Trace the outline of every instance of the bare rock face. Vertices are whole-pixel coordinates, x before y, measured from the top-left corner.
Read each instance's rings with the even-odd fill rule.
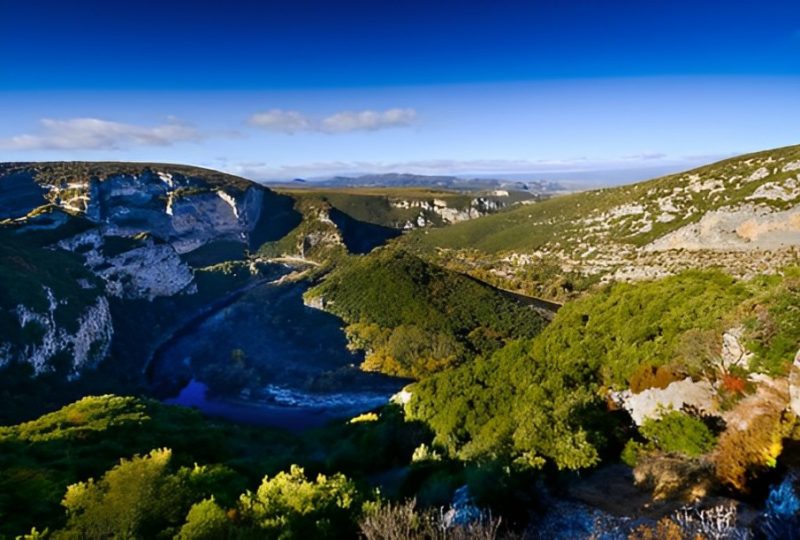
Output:
[[[248,233],[254,228],[260,213],[264,192],[256,188],[250,188],[241,196],[236,196],[220,190],[215,192],[184,197],[171,197],[168,212],[172,217],[170,221],[171,230],[167,231],[167,235],[178,253],[185,253],[201,246],[211,240],[224,239],[236,240],[246,243],[248,239]]]
[[[193,282],[194,278],[192,270],[181,260],[176,251],[170,244],[157,244],[149,237],[131,249],[109,256],[105,254],[104,248],[107,239],[114,238],[98,228],[58,243],[60,248],[82,254],[86,265],[92,272],[103,279],[106,284],[106,293],[111,296],[123,298],[146,298],[150,300],[160,296],[170,296],[181,293],[191,293],[195,291]]]
[[[48,302],[48,308],[43,312],[35,311],[23,305],[17,305],[16,312],[20,328],[38,332],[41,337],[26,346],[23,350],[14,351],[12,344],[0,341],[0,367],[14,360],[30,364],[37,375],[52,369],[50,359],[60,353],[65,353],[71,360],[69,378],[79,377],[82,370],[93,367],[107,355],[113,334],[113,326],[108,302],[105,296],[97,296],[95,303],[85,307],[78,318],[76,329],[71,329],[57,322],[56,311],[65,301],[57,299],[50,288],[44,287]]]
[[[67,210],[83,214],[92,221],[102,225],[107,233],[119,236],[130,236],[142,233],[149,233],[158,238],[170,242],[178,253],[185,253],[214,240],[235,240],[246,242],[260,215],[264,190],[256,185],[245,189],[213,189],[197,180],[147,170],[137,175],[123,174],[111,176],[102,180],[94,178],[81,183],[70,184],[65,188],[51,185],[48,197],[53,203]]]
[[[754,357],[754,354],[747,350],[742,341],[744,336],[745,330],[744,326],[738,326],[730,329],[723,333],[722,347],[721,352],[721,360],[722,366],[727,370],[733,367],[748,368],[750,360]]]
[[[61,185],[49,185],[48,200],[69,212],[82,214],[99,225],[96,229],[59,243],[60,248],[82,253],[89,268],[106,282],[106,293],[112,296],[127,298],[148,298],[194,292],[193,272],[178,256],[215,241],[228,240],[246,243],[260,216],[265,192],[259,186],[223,188],[212,188],[200,180],[156,171],[145,170],[138,174],[118,174],[102,179],[93,178]],[[106,254],[103,249],[107,238],[130,238],[143,234],[147,235],[147,240],[122,253]]]
[[[637,394],[627,391],[617,393],[612,397],[627,410],[636,424],[640,426],[648,419],[659,419],[664,414],[673,410],[678,411],[688,407],[705,414],[715,414],[719,411],[715,398],[716,392],[711,383],[704,381],[695,382],[689,376],[685,380],[672,382],[665,388],[651,388]]]
[[[447,201],[442,199],[422,200],[416,200],[396,199],[389,202],[394,208],[409,209],[419,209],[419,213],[415,219],[408,221],[403,225],[404,229],[420,228],[435,225],[433,219],[438,218],[443,224],[451,224],[473,219],[496,212],[508,205],[500,197],[507,197],[509,192],[503,191],[492,192],[492,197],[474,197],[466,208],[458,208],[449,206]]]
[[[724,208],[709,212],[702,217],[699,222],[685,226],[658,239],[645,247],[644,251],[656,251],[680,249],[699,250],[748,251],[758,249],[773,249],[800,244],[800,206],[783,211],[775,211],[765,206],[746,204],[741,206]]]

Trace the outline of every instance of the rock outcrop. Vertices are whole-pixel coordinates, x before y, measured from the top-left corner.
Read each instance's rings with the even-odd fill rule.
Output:
[[[181,259],[172,244],[156,244],[151,236],[135,243],[127,250],[115,255],[106,255],[104,249],[107,239],[116,238],[107,234],[101,229],[95,229],[60,242],[59,247],[66,250],[81,253],[88,268],[105,281],[107,295],[123,298],[146,298],[150,300],[160,296],[170,296],[181,293],[191,293],[195,291],[192,270]]]
[[[109,176],[103,179],[92,178],[79,182],[72,182],[62,185],[49,183],[46,198],[53,204],[67,211],[83,214],[92,221],[104,226],[104,233],[119,236],[130,236],[145,232],[170,243],[179,254],[189,252],[213,240],[225,239],[246,242],[260,215],[264,189],[255,185],[244,189],[218,188],[206,185],[200,180],[158,171],[146,170],[136,175],[122,174]]]
[[[707,381],[693,381],[688,377],[684,380],[672,382],[665,388],[651,388],[635,394],[628,390],[614,394],[613,399],[620,404],[629,413],[636,424],[640,426],[648,419],[658,419],[664,414],[673,410],[678,411],[688,407],[703,414],[715,414],[719,411],[716,401],[716,392],[713,386]]]
[[[446,200],[435,198],[431,200],[405,199],[394,199],[389,202],[392,207],[403,209],[418,209],[419,213],[415,219],[407,221],[403,226],[404,229],[411,229],[437,225],[437,221],[443,224],[452,224],[477,218],[497,211],[507,206],[501,197],[508,197],[508,192],[493,192],[493,197],[474,197],[466,207],[450,206]]]
[[[794,359],[793,365],[791,369],[789,380],[789,384],[790,406],[793,413],[799,417],[800,417],[800,352],[799,350]]]
[[[72,332],[56,321],[56,310],[66,301],[57,299],[50,288],[44,287],[48,302],[47,311],[37,312],[23,305],[17,305],[16,312],[21,329],[36,332],[40,337],[27,344],[20,350],[15,351],[13,344],[0,342],[0,367],[14,360],[31,364],[35,375],[54,369],[50,361],[58,353],[65,353],[71,360],[69,377],[77,377],[83,369],[93,367],[107,355],[113,334],[113,325],[108,302],[105,296],[98,296],[95,302],[84,309],[77,320],[77,328]]]

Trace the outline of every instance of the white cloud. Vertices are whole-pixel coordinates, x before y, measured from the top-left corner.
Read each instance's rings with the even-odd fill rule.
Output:
[[[47,118],[41,119],[39,134],[22,134],[0,140],[0,148],[15,150],[113,150],[139,146],[169,146],[177,142],[192,141],[199,141],[204,138],[201,133],[192,126],[170,116],[164,124],[149,127],[94,118],[75,118],[62,120]]]
[[[322,131],[329,133],[338,133],[358,131],[373,131],[386,128],[410,126],[416,119],[416,110],[407,108],[403,109],[393,108],[381,112],[369,110],[359,111],[347,111],[334,114],[322,120],[320,127]]]
[[[369,110],[353,111],[342,111],[320,119],[307,116],[297,111],[290,110],[274,109],[254,114],[249,118],[248,123],[254,126],[277,132],[292,134],[300,132],[312,132],[333,134],[363,131],[373,131],[390,128],[411,126],[417,118],[416,110],[409,108],[393,108],[382,111]]]
[[[254,114],[250,117],[248,123],[251,125],[274,131],[291,134],[301,131],[308,131],[312,129],[312,122],[299,112],[290,110],[272,109],[271,110]]]

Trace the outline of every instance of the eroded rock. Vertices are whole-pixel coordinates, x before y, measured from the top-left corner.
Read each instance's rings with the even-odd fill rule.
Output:
[[[65,301],[57,299],[50,288],[44,287],[48,303],[47,311],[37,312],[24,305],[17,305],[16,312],[20,327],[24,329],[30,325],[38,326],[41,331],[41,338],[25,346],[24,350],[17,352],[15,360],[30,364],[37,375],[53,369],[50,361],[57,353],[66,352],[71,359],[71,377],[77,377],[84,369],[93,367],[107,355],[113,334],[113,326],[108,302],[105,296],[98,296],[94,304],[86,307],[78,318],[76,331],[70,331],[56,323],[56,311]],[[5,364],[10,362],[13,356],[11,344],[0,343],[0,356]]]
[[[713,386],[708,381],[693,381],[689,376],[685,380],[672,382],[665,388],[651,388],[635,394],[628,390],[616,393],[612,397],[627,410],[636,425],[640,426],[648,419],[658,419],[670,411],[679,411],[685,408],[691,408],[702,414],[714,415],[718,413],[718,406],[716,400],[716,392]]]

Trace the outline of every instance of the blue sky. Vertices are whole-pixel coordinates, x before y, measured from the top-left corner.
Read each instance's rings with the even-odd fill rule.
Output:
[[[571,171],[607,171],[606,181],[658,168],[675,170],[733,154],[800,142],[800,2],[617,0],[525,2],[372,2],[230,2],[219,4],[176,2],[0,2],[0,20],[6,21],[0,36],[0,160],[86,159],[184,162],[227,170],[257,179],[391,171],[444,174],[530,174],[541,178]]]

